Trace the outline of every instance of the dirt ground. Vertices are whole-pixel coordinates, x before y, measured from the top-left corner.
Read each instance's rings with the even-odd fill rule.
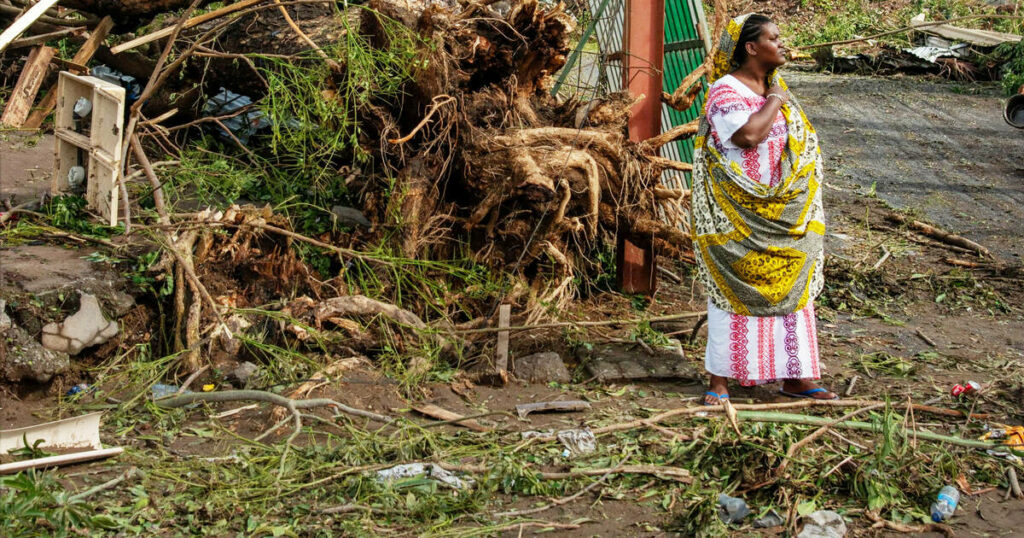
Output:
[[[1019,277],[1003,276],[1001,270],[956,268],[944,260],[950,256],[979,263],[979,258],[930,242],[884,222],[889,207],[911,210],[926,220],[985,245],[1009,266],[1020,266],[1024,240],[1014,227],[1024,220],[1024,132],[1010,128],[1001,119],[1001,100],[994,86],[940,84],[911,79],[843,77],[793,72],[787,78],[819,133],[826,163],[829,267],[827,287],[817,307],[825,384],[854,398],[932,401],[937,405],[967,410],[967,405],[948,396],[951,385],[974,379],[986,388],[972,408],[1006,424],[1024,424],[1020,399],[1024,394],[1024,286]],[[442,382],[422,388],[421,399],[462,414],[511,410],[517,402],[585,398],[594,405],[587,413],[535,415],[525,422],[503,416],[491,417],[494,424],[516,430],[576,427],[632,417],[637,410],[666,409],[694,403],[704,389],[699,380],[603,386],[593,383],[562,386],[516,384],[505,389],[475,386],[467,399]],[[604,499],[595,491],[576,502],[546,512],[545,520],[568,522],[585,516],[593,521],[564,536],[657,536],[674,515],[642,501],[642,489],[619,499]],[[958,536],[1012,536],[1024,525],[1023,501],[1003,498],[1001,489],[976,496],[966,496],[952,525]],[[370,370],[347,373],[345,382],[313,393],[379,412],[394,412],[410,405],[393,383]],[[33,386],[0,391],[0,428],[20,426],[35,420],[55,404],[55,391]],[[678,285],[663,281],[650,309],[655,314],[703,309],[703,300],[688,282]],[[43,144],[5,154],[2,177],[32,177],[51,162]],[[600,296],[579,303],[574,314],[592,319],[633,318],[629,298]],[[540,350],[568,351],[559,334],[524,333],[512,340],[513,357]],[[232,431],[251,436],[263,431],[271,421],[267,409],[247,411],[220,422]],[[170,446],[173,454],[226,454],[225,444],[201,438],[178,438]],[[773,386],[731,389],[733,401],[781,402]],[[862,518],[847,520],[855,536],[879,535]],[[4,263],[30,255],[26,247],[0,248]],[[688,359],[700,367],[700,332],[696,346],[686,348]],[[658,327],[666,331],[688,331],[693,322]],[[28,193],[4,180],[3,195]],[[746,527],[733,532],[738,537],[758,532]],[[534,501],[519,499],[511,507],[526,508]],[[870,444],[870,436],[850,436],[853,440]],[[91,468],[80,464],[68,472]],[[197,412],[194,423],[206,422]]]

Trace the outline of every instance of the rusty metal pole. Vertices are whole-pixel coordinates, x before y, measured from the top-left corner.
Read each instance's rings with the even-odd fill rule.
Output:
[[[626,0],[626,14],[624,28],[625,60],[624,85],[633,96],[645,95],[645,99],[634,105],[628,125],[629,138],[633,141],[642,141],[661,133],[661,106],[664,41],[665,0]],[[617,238],[617,285],[625,293],[653,294],[657,285],[656,255],[650,238],[626,236],[620,232]]]

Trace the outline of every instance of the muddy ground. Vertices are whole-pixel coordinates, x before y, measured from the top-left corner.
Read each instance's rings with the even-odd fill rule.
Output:
[[[842,77],[793,72],[787,77],[820,135],[827,172],[829,280],[818,307],[825,384],[844,394],[857,376],[849,397],[905,399],[991,414],[993,422],[1024,424],[1020,399],[1024,392],[1024,283],[990,264],[974,269],[953,267],[944,258],[954,257],[979,264],[985,261],[891,226],[883,217],[892,207],[910,210],[922,218],[988,246],[1006,264],[1019,267],[1024,241],[1016,229],[1024,219],[1024,132],[1010,128],[1001,119],[1001,100],[994,86],[935,83],[912,79]],[[519,402],[582,398],[592,401],[594,410],[566,415],[535,415],[525,422],[501,415],[487,419],[514,431],[616,423],[655,410],[692,405],[704,389],[699,380],[602,384],[479,386],[454,391],[451,384],[433,383],[412,396],[463,414],[510,410]],[[589,517],[579,529],[559,533],[568,536],[652,536],[664,534],[680,514],[644,497],[644,487],[616,491],[611,483],[567,505],[544,512],[544,520],[566,523]],[[966,496],[952,525],[959,536],[1012,536],[1024,523],[1024,500],[1003,500],[1003,488],[976,496]],[[345,375],[345,382],[315,391],[348,404],[387,413],[407,413],[411,402],[395,384],[368,367]],[[16,386],[0,390],[0,428],[18,427],[48,416],[64,386],[92,379],[93,373],[81,367],[53,388]],[[133,441],[132,436],[157,436],[159,423],[117,438],[112,426],[103,439],[134,447],[132,458],[65,469],[75,490],[109,478],[129,464],[145,460],[151,441]],[[33,178],[51,162],[44,136],[29,149],[4,148],[3,177]],[[654,314],[702,310],[704,301],[687,276],[683,285],[664,281],[649,310]],[[579,302],[571,313],[577,319],[617,319],[637,316],[628,297],[603,295]],[[526,332],[513,337],[512,358],[536,351],[555,349],[574,362],[563,333]],[[161,454],[214,456],[226,454],[233,442],[199,435],[174,439]],[[265,408],[215,420],[233,432],[253,437],[274,422]],[[845,513],[855,536],[878,535],[837,490],[825,497]],[[773,386],[731,390],[734,401],[780,402]],[[948,395],[952,383],[979,381],[986,389],[977,400],[956,400]],[[0,249],[3,265],[33,255],[31,246]],[[592,344],[621,336],[628,328],[611,326],[607,331],[587,333]],[[702,333],[685,351],[695,370],[700,368]],[[953,433],[977,437],[981,423],[951,425]],[[657,326],[664,332],[681,332],[684,343],[693,322]],[[3,191],[31,197],[22,184],[3,181]],[[212,421],[201,410],[193,413],[189,425],[199,427]],[[514,508],[530,507],[536,499],[502,499]],[[822,466],[838,462],[833,454],[812,452]],[[754,531],[748,526],[733,528],[734,536],[782,531]],[[848,434],[852,441],[872,445],[870,435]],[[679,436],[699,438],[702,430],[680,429]],[[577,368],[575,381],[585,381],[584,373]],[[673,271],[688,276],[687,267],[675,267]],[[219,410],[240,406],[224,403]]]

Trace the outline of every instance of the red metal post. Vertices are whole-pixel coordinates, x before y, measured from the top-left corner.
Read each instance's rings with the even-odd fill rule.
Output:
[[[634,141],[642,141],[661,133],[660,122],[664,41],[664,0],[626,0],[626,14],[624,28],[625,59],[624,84],[633,96],[645,95],[645,99],[634,105],[628,125],[629,138]],[[617,284],[624,293],[654,294],[657,284],[656,257],[649,238],[631,237],[620,235],[617,239]]]

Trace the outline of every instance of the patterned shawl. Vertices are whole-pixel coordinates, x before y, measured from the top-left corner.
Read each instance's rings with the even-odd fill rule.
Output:
[[[782,179],[777,186],[763,185],[747,176],[738,163],[728,160],[709,143],[710,125],[705,116],[701,121],[695,143],[691,215],[699,276],[712,302],[723,310],[744,315],[763,316],[783,315],[803,309],[822,289],[824,218],[821,196],[822,162],[817,136],[802,109],[776,70],[768,77],[787,92],[790,102],[781,108],[788,127],[788,141],[782,157]],[[732,70],[732,56],[742,27],[749,14],[732,19],[723,34],[709,79],[710,84]]]

